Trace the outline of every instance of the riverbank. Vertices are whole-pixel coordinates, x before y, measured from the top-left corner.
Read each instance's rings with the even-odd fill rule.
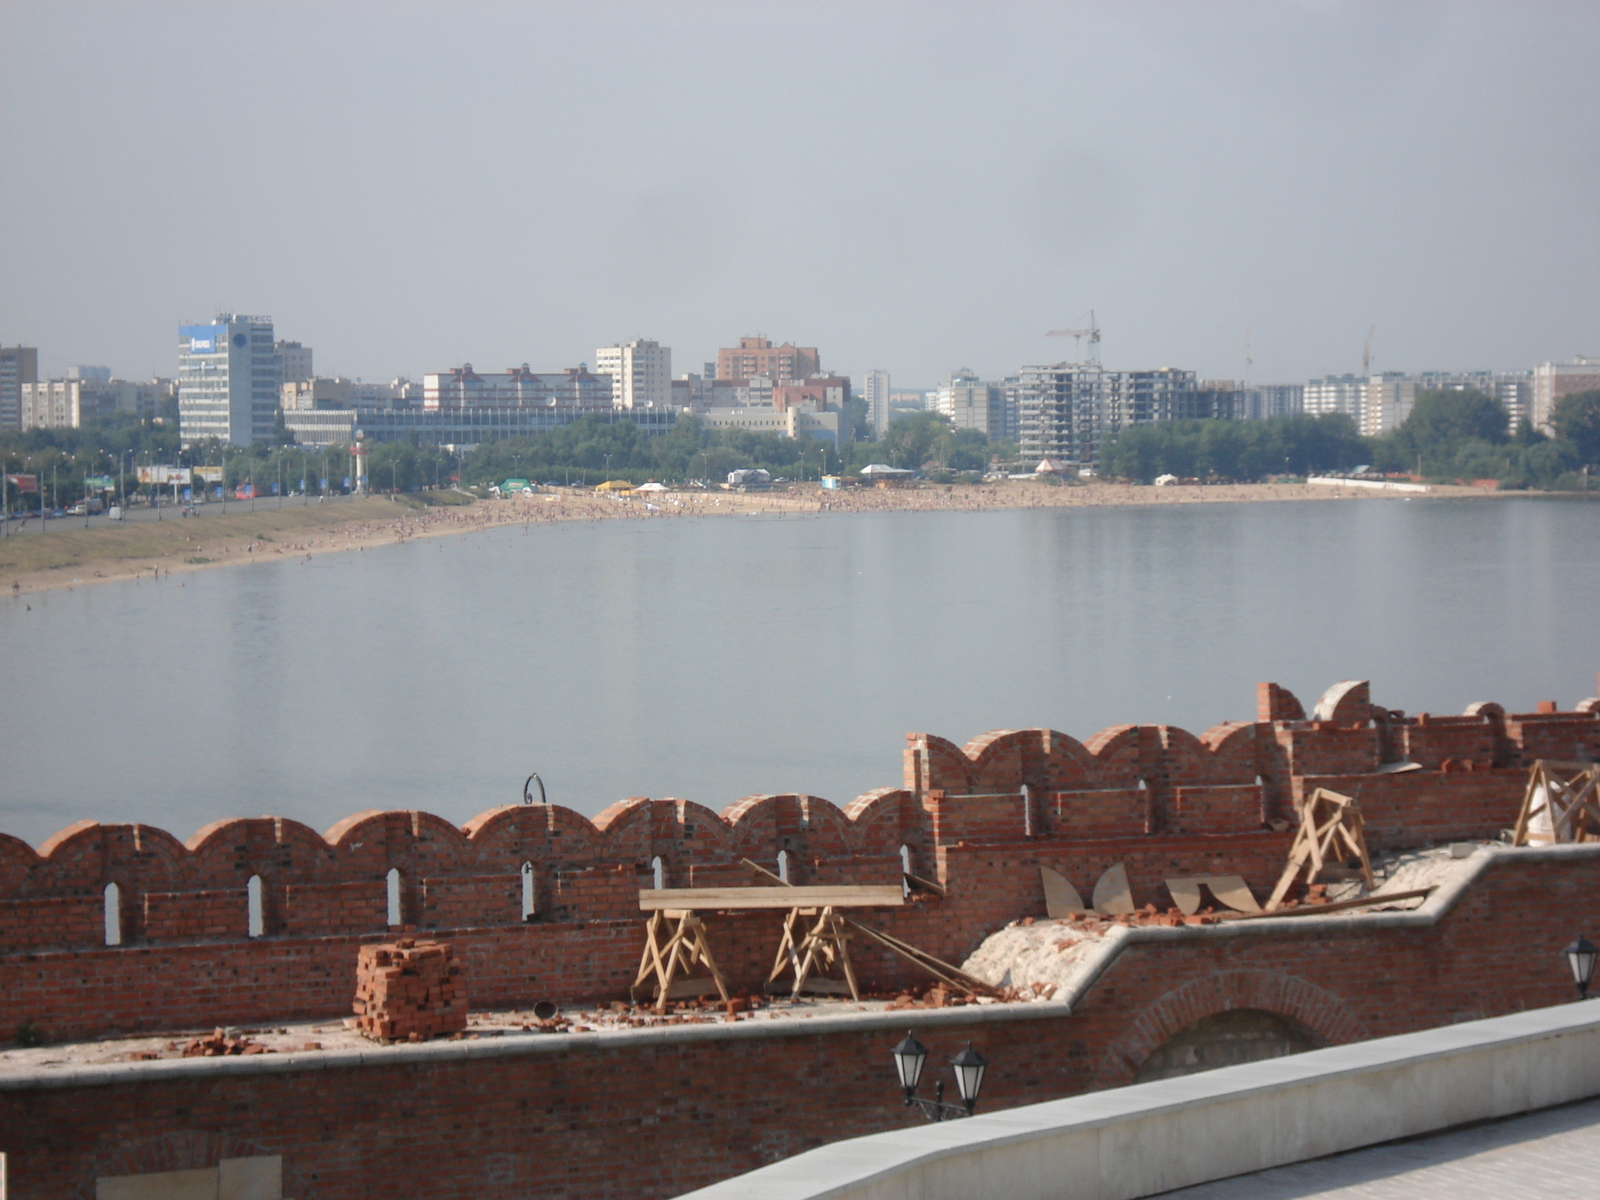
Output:
[[[49,522],[43,531],[36,522],[0,540],[0,585],[16,596],[98,583],[160,577],[244,562],[303,559],[326,553],[358,551],[417,538],[463,534],[509,525],[575,520],[705,518],[723,516],[814,516],[863,511],[967,511],[1018,508],[1132,506],[1346,499],[1391,500],[1411,499],[1348,487],[1272,484],[1161,487],[1102,483],[1062,487],[1030,480],[993,484],[821,492],[812,485],[761,493],[669,492],[648,500],[643,497],[614,498],[579,489],[560,489],[548,494],[441,507],[424,505],[414,497],[348,497],[321,504],[257,502],[256,510],[221,512],[211,505],[194,518],[180,518],[174,509],[164,520],[141,519],[82,528],[71,518]],[[1428,494],[1435,498],[1481,498],[1497,494],[1469,487],[1438,487]]]

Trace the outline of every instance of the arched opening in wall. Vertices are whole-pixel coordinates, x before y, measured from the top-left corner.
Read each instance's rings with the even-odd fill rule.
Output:
[[[785,883],[791,883],[790,872],[790,853],[786,850],[779,850],[777,857],[777,876]]]
[[[259,938],[265,935],[264,894],[264,885],[260,875],[252,875],[247,884],[247,918],[248,938]]]
[[[660,890],[666,888],[665,867],[663,858],[658,855],[652,858],[651,864],[653,879],[653,889]]]
[[[401,874],[397,868],[391,868],[386,876],[387,892],[387,924],[392,927],[403,926]]]
[[[106,946],[114,946],[122,944],[122,921],[120,891],[119,885],[113,881],[106,885],[104,891],[104,937]]]
[[[1135,1073],[1135,1084],[1181,1076],[1212,1069],[1273,1058],[1320,1048],[1323,1043],[1312,1031],[1293,1019],[1266,1010],[1240,1009],[1217,1013],[1199,1020],[1175,1033],[1149,1056]]]
[[[531,862],[524,862],[521,867],[521,911],[522,919],[525,923],[535,920],[537,916],[536,895],[536,882],[534,868]]]

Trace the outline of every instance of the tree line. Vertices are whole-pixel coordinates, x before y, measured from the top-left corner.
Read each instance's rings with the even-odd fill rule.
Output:
[[[1362,438],[1349,415],[1289,416],[1260,421],[1200,420],[1141,424],[1125,428],[1102,445],[1097,469],[1102,476],[1149,482],[1161,475],[1242,482],[1367,466],[1375,471],[1408,473],[1439,481],[1495,479],[1504,488],[1576,489],[1586,485],[1585,468],[1600,470],[1600,390],[1563,397],[1554,406],[1549,437],[1525,421],[1509,434],[1506,410],[1480,391],[1420,392],[1405,423],[1379,438]],[[934,471],[975,472],[1018,457],[1015,443],[992,441],[976,430],[958,430],[942,415],[922,411],[897,419],[877,442],[870,439],[857,401],[842,414],[857,437],[841,454],[832,444],[736,429],[713,430],[686,414],[665,434],[647,434],[631,421],[593,414],[548,432],[487,442],[463,453],[415,442],[368,444],[368,487],[379,491],[496,484],[511,479],[591,485],[607,479],[718,480],[734,469],[757,466],[793,479],[815,479],[825,472],[851,472],[870,462]],[[83,496],[87,477],[116,477],[127,495],[139,493],[135,470],[143,464],[222,467],[229,490],[252,483],[258,495],[307,491],[347,491],[354,466],[347,447],[314,448],[291,445],[224,446],[215,440],[182,442],[174,410],[151,419],[122,414],[87,421],[81,429],[37,429],[0,435],[0,464],[6,473],[38,475],[41,496],[11,495],[12,508],[67,505]]]
[[[1100,475],[1149,483],[1160,475],[1244,482],[1322,472],[1342,472],[1363,465],[1376,472],[1412,474],[1436,482],[1492,480],[1505,489],[1577,490],[1587,485],[1587,469],[1600,468],[1600,390],[1570,395],[1556,400],[1550,419],[1553,437],[1535,430],[1526,417],[1511,431],[1508,412],[1496,399],[1479,391],[1419,391],[1406,421],[1380,437],[1362,438],[1352,418],[1343,414],[1285,416],[1261,421],[1197,420],[1143,424],[1124,428],[1103,446],[1098,467]]]

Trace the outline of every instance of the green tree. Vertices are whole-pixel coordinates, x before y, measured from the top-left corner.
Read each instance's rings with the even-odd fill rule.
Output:
[[[1400,433],[1415,449],[1425,452],[1463,438],[1474,438],[1489,442],[1505,442],[1508,438],[1508,414],[1497,400],[1479,391],[1428,390],[1417,393],[1409,415],[1399,428]]]
[[[1558,438],[1571,443],[1580,462],[1592,465],[1600,464],[1600,389],[1566,395],[1556,400],[1549,422]]]
[[[945,449],[947,454],[956,448],[949,418],[941,414],[930,412],[914,412],[893,422],[879,442],[880,456],[891,466],[915,470],[936,459],[935,449]],[[942,437],[950,437],[949,441],[941,445],[937,445]]]

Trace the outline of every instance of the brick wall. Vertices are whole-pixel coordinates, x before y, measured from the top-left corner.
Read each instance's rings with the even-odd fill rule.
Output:
[[[143,896],[141,935],[145,940],[158,941],[248,937],[248,901],[246,888],[231,889],[205,889],[181,892],[146,892]]]
[[[887,1048],[900,1038],[899,1028],[791,1030],[746,1037],[619,1044],[588,1036],[543,1043],[534,1053],[365,1065],[244,1075],[221,1070],[193,1078],[0,1092],[0,1147],[10,1155],[10,1194],[21,1200],[92,1194],[95,1176],[176,1139],[205,1140],[283,1156],[287,1197],[341,1200],[391,1194],[442,1200],[658,1200],[842,1137],[919,1124],[900,1104]],[[1205,1016],[1244,1009],[1279,1013],[1323,1043],[1340,1043],[1565,1002],[1573,993],[1559,950],[1576,929],[1600,926],[1600,880],[1594,858],[1522,864],[1511,857],[1496,862],[1437,926],[1382,929],[1356,922],[1335,936],[1286,921],[1255,937],[1221,936],[1208,928],[1130,946],[1067,1016],[917,1026],[917,1036],[930,1048],[929,1082],[968,1040],[990,1060],[983,1112],[1128,1082],[1140,1063],[1173,1034]]]
[[[1363,814],[1365,836],[1370,850],[1413,848],[1456,841],[1498,837],[1501,831],[1514,826],[1525,792],[1528,772],[1520,768],[1414,771],[1388,775],[1336,775],[1299,777],[1295,782],[1297,799],[1321,787],[1355,797]]]
[[[870,791],[842,809],[819,797],[793,794],[748,796],[720,814],[686,800],[629,798],[591,819],[559,807],[519,805],[493,809],[459,827],[423,812],[359,811],[322,834],[281,817],[216,822],[184,843],[153,826],[77,823],[38,849],[0,834],[0,981],[27,981],[40,952],[64,950],[96,984],[73,984],[71,966],[52,967],[28,986],[46,992],[0,990],[0,1036],[45,1012],[80,1034],[121,1025],[103,1008],[104,993],[147,988],[150,963],[131,954],[143,946],[194,947],[196,967],[258,980],[255,1001],[231,985],[162,984],[163,1004],[131,1016],[189,1026],[242,1021],[234,1006],[323,1016],[343,1008],[324,980],[347,971],[357,939],[388,931],[387,876],[398,873],[402,923],[451,932],[465,948],[520,936],[522,865],[532,867],[539,935],[512,944],[538,957],[552,998],[577,1001],[619,995],[631,977],[640,934],[636,890],[651,885],[657,858],[669,887],[747,883],[743,857],[775,870],[782,852],[794,883],[898,881],[903,848],[914,872],[947,885],[950,897],[882,918],[905,938],[947,958],[960,958],[999,923],[1043,910],[1037,865],[1061,869],[1087,897],[1103,867],[1125,861],[1139,903],[1167,904],[1166,876],[1239,872],[1260,892],[1275,881],[1289,835],[1262,833],[1263,822],[1292,816],[1294,801],[1317,783],[1360,797],[1374,848],[1493,836],[1514,822],[1526,759],[1600,751],[1600,711],[1505,714],[1496,704],[1475,704],[1464,717],[1407,717],[1372,706],[1361,683],[1337,685],[1316,709],[1342,719],[1304,721],[1305,706],[1281,687],[1263,685],[1261,720],[1222,724],[1198,736],[1168,725],[1116,725],[1083,742],[1049,729],[998,731],[961,746],[924,733],[907,736],[903,785]],[[120,888],[124,947],[105,948],[100,897],[112,881]],[[248,940],[246,887],[253,876],[261,880],[265,939]],[[1396,775],[1373,774],[1380,759],[1408,752],[1442,768]],[[887,987],[907,981],[903,967],[888,958],[869,969]],[[521,997],[509,979],[479,995]],[[739,970],[764,970],[754,941]]]

